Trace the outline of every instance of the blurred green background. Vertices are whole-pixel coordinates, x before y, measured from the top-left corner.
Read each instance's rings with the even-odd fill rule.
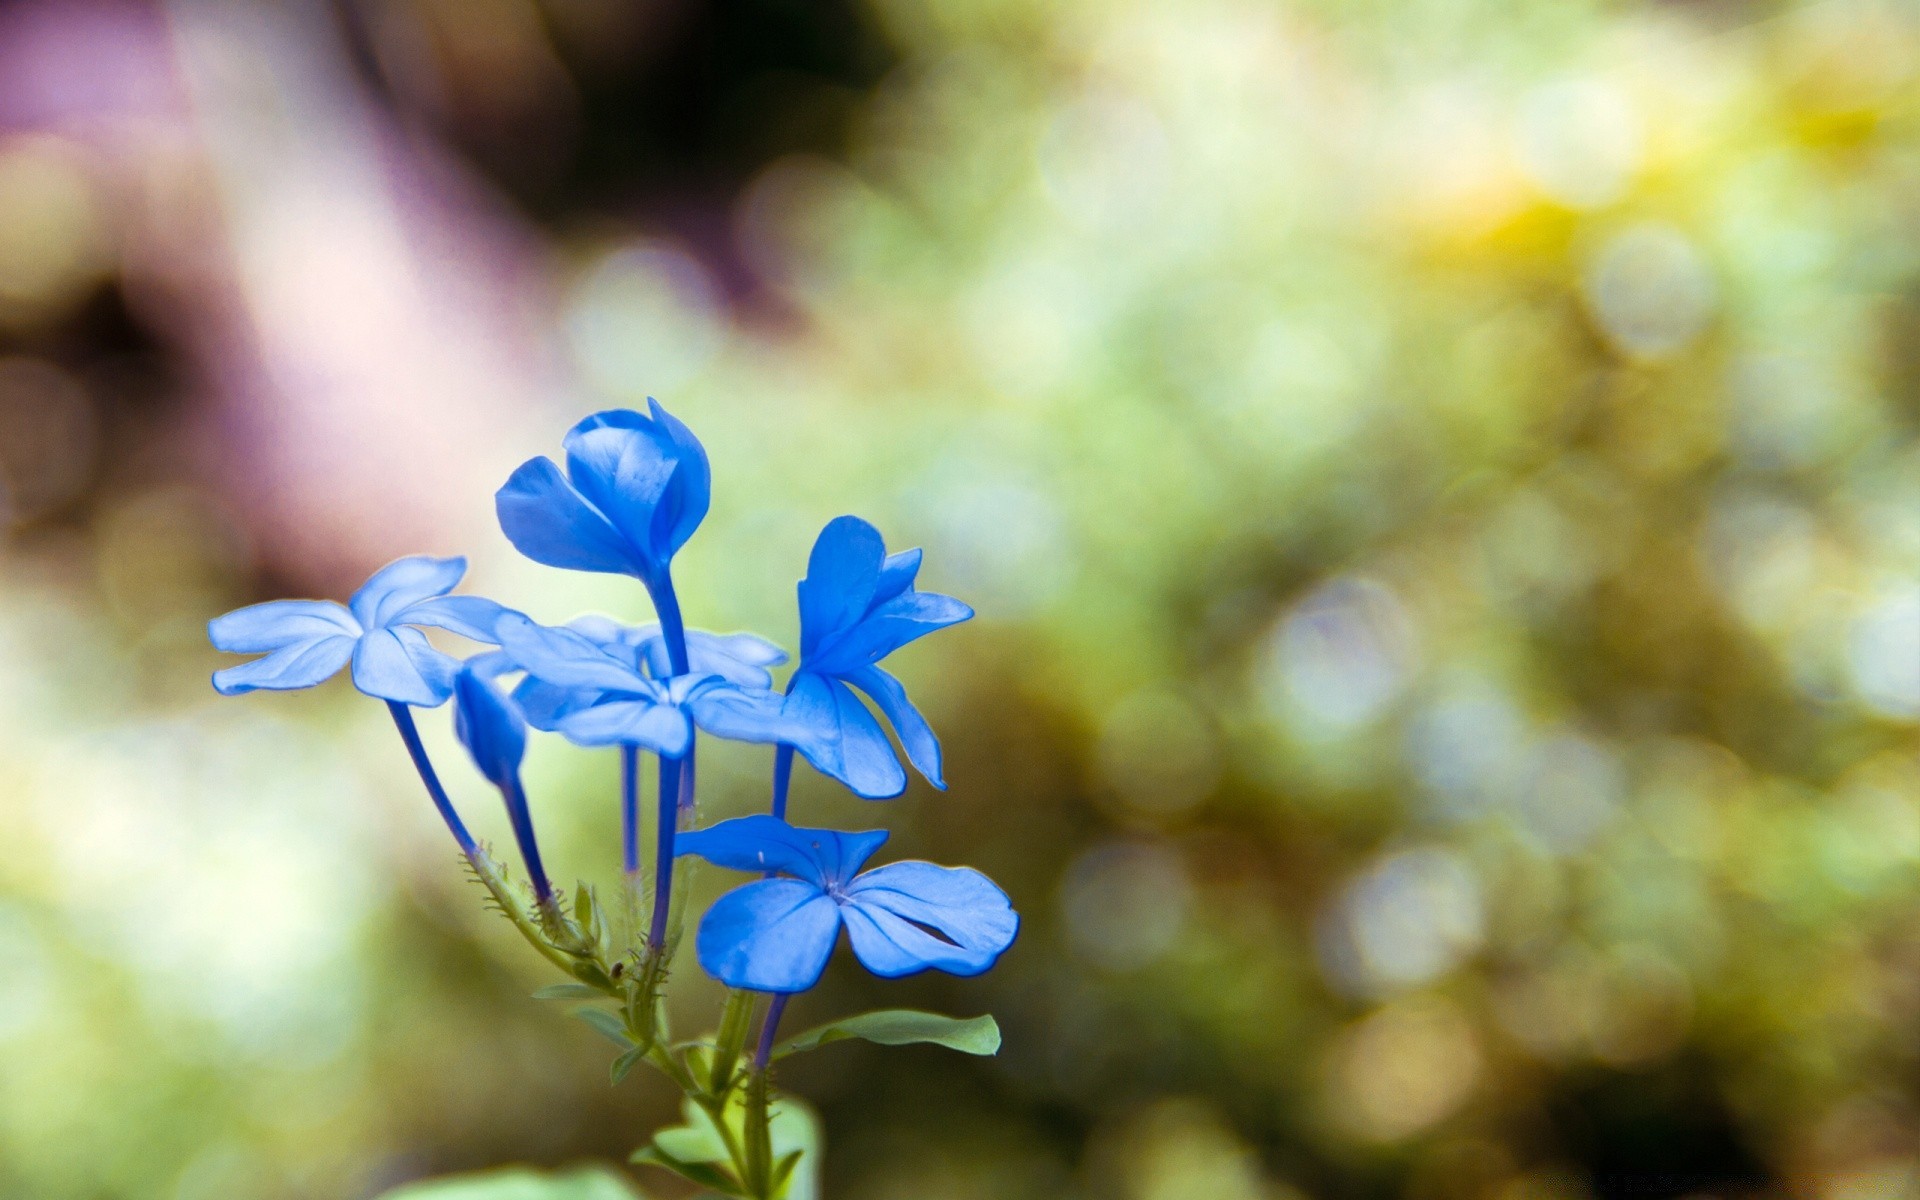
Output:
[[[375,565],[410,551],[472,556],[471,587],[554,622],[589,609],[645,617],[638,587],[519,561],[491,523],[491,489],[591,408],[660,396],[710,447],[716,506],[679,563],[691,621],[796,641],[791,591],[819,525],[852,510],[927,553],[926,586],[968,598],[981,617],[895,659],[948,746],[950,790],[867,807],[802,769],[796,816],[896,828],[891,851],[979,865],[1025,913],[1023,938],[990,976],[882,983],[839,961],[793,1023],[884,1005],[998,1014],[1007,1040],[997,1060],[845,1044],[794,1062],[780,1082],[820,1106],[834,1200],[1219,1200],[1911,1196],[1920,1189],[1920,12],[1906,3],[1574,0],[301,0],[30,0],[0,9],[0,927],[0,1196],[52,1200],[366,1197],[415,1177],[506,1162],[621,1161],[674,1106],[652,1079],[606,1087],[606,1046],[527,994],[549,978],[505,923],[483,912],[379,708],[349,690],[219,700],[204,620],[256,598],[345,594]],[[612,762],[543,741],[530,784],[552,862],[565,877],[613,869]],[[768,754],[727,747],[702,774],[713,815],[763,804]],[[460,805],[496,841],[506,822],[456,757],[443,710],[425,721]],[[714,1000],[687,969],[686,1024]]]

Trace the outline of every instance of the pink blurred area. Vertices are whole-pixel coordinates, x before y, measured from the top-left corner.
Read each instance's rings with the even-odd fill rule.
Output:
[[[220,496],[266,564],[331,585],[399,553],[473,543],[492,526],[484,497],[512,465],[511,415],[563,386],[543,348],[542,315],[548,268],[539,246],[510,212],[429,139],[413,136],[366,94],[328,7],[42,1],[0,12],[0,147],[28,145],[79,161],[104,214],[108,263],[133,318],[174,362],[186,418],[169,432],[161,473]]]

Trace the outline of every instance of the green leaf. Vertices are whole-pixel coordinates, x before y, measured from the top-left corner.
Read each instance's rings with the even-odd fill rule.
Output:
[[[672,1172],[700,1186],[727,1196],[742,1196],[741,1190],[731,1177],[712,1165],[678,1159],[651,1145],[634,1152],[630,1157],[630,1161],[637,1164],[655,1166]]]
[[[380,1200],[642,1200],[642,1194],[618,1175],[600,1168],[583,1168],[553,1175],[524,1168],[509,1168],[415,1183],[383,1194]]]
[[[605,993],[598,989],[582,983],[561,983],[542,987],[532,994],[533,998],[540,1000],[595,1000],[605,998]]]
[[[705,1164],[730,1162],[730,1156],[725,1140],[708,1112],[688,1097],[682,1104],[684,1124],[662,1128],[654,1134],[652,1146],[640,1152],[657,1151],[663,1158],[682,1164]]]
[[[712,1045],[702,1042],[682,1043],[683,1052],[682,1060],[690,1074],[697,1080],[704,1080],[710,1075],[714,1051]]]
[[[776,1194],[784,1200],[818,1200],[821,1133],[818,1118],[808,1106],[790,1097],[782,1096],[773,1102],[769,1120],[771,1149],[775,1157]]]
[[[616,1015],[603,1009],[591,1008],[582,1008],[573,1014],[614,1043],[624,1049],[631,1049],[634,1045],[626,1030],[624,1022]]]
[[[644,1048],[636,1046],[614,1060],[610,1068],[610,1080],[612,1085],[617,1085],[624,1080],[634,1066],[645,1058],[646,1052]]]
[[[857,1038],[882,1045],[935,1044],[973,1055],[994,1055],[1001,1046],[1001,1036],[997,1023],[991,1015],[962,1019],[912,1010],[881,1010],[839,1020],[806,1032],[784,1042],[775,1051],[776,1058],[807,1051],[835,1041]]]

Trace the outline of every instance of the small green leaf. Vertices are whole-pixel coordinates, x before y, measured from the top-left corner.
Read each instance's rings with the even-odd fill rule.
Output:
[[[542,987],[532,994],[533,998],[540,1000],[593,1000],[605,998],[605,994],[601,990],[582,983],[560,983]]]
[[[911,1010],[881,1010],[839,1020],[806,1032],[781,1044],[775,1051],[775,1058],[810,1050],[831,1042],[856,1038],[883,1045],[935,1044],[973,1055],[994,1055],[1001,1046],[1001,1036],[997,1023],[991,1015],[962,1019]]]
[[[559,1174],[549,1174],[522,1168],[511,1168],[456,1176],[410,1184],[384,1194],[380,1200],[641,1200],[641,1195],[628,1183],[611,1172],[597,1168],[585,1168]]]
[[[714,1051],[712,1045],[702,1042],[683,1044],[682,1061],[691,1075],[697,1080],[706,1080],[711,1072]]]
[[[724,1139],[709,1113],[688,1097],[682,1104],[684,1124],[665,1127],[655,1132],[652,1146],[666,1156],[684,1163],[728,1162],[731,1157]]]
[[[603,1009],[593,1008],[584,1008],[576,1011],[574,1015],[592,1027],[615,1044],[625,1049],[632,1049],[634,1044],[627,1032],[623,1021],[616,1015]]]
[[[783,1200],[818,1200],[821,1132],[817,1115],[808,1107],[792,1097],[782,1096],[774,1101],[770,1114],[769,1129],[772,1152],[775,1156],[775,1194]]]
[[[743,1195],[738,1186],[728,1175],[710,1164],[685,1161],[663,1152],[651,1145],[634,1152],[628,1160],[636,1164],[656,1166],[674,1173],[700,1186],[725,1195],[737,1197]]]
[[[635,1046],[614,1060],[610,1069],[611,1084],[616,1086],[621,1083],[634,1066],[645,1058],[646,1051],[642,1047]]]

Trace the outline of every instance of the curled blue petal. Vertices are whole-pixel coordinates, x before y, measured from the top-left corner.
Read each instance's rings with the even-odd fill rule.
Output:
[[[550,684],[571,688],[644,693],[651,691],[651,683],[633,666],[574,630],[539,625],[521,614],[509,612],[497,621],[494,632],[502,649],[526,672]]]
[[[624,541],[644,555],[647,576],[659,570],[673,551],[652,530],[654,518],[673,484],[679,464],[670,439],[650,423],[640,428],[599,425],[589,428],[576,427],[565,439],[568,474],[574,488],[619,531]]]
[[[871,610],[856,624],[821,641],[809,663],[810,668],[826,674],[842,674],[875,663],[898,648],[938,630],[965,621],[974,615],[972,608],[957,599],[937,593],[911,591],[900,594]]]
[[[868,969],[884,977],[896,977],[933,969],[963,976],[977,975],[990,968],[1016,937],[1020,921],[1003,890],[974,868],[950,868],[920,861],[895,862],[862,874],[847,886],[842,913],[855,954]]]
[[[851,879],[890,835],[884,830],[856,832],[798,828],[770,815],[756,815],[724,821],[708,828],[681,834],[676,844],[676,855],[695,855],[715,865],[735,870],[759,872],[774,871],[798,877],[821,889],[834,888]]]
[[[430,598],[411,605],[398,613],[389,624],[394,623],[441,628],[478,642],[497,645],[495,629],[500,618],[510,611],[494,601],[479,596],[461,595]]]
[[[840,781],[864,799],[883,799],[897,796],[905,790],[907,778],[883,730],[862,702],[839,680],[811,673],[797,675],[786,700],[785,714],[793,720],[793,736],[786,738],[817,770]]]
[[[350,599],[349,608],[366,629],[377,629],[392,623],[403,610],[429,598],[443,595],[456,587],[468,568],[465,557],[438,558],[425,555],[414,555],[398,559],[375,572]]]
[[[496,493],[496,513],[503,532],[518,551],[536,562],[565,569],[618,574],[639,574],[645,567],[633,549],[600,511],[580,495],[551,460],[541,457],[522,464]]]
[[[455,700],[455,730],[459,739],[467,748],[480,773],[496,786],[504,789],[515,786],[527,741],[525,722],[509,701],[479,672],[469,666],[458,673],[453,684]]]
[[[431,646],[419,631],[405,625],[389,629],[376,629],[362,637],[352,653],[352,678],[357,689],[368,696],[425,707],[435,707],[449,698],[458,661]]]
[[[339,635],[357,638],[363,631],[359,623],[343,605],[330,601],[300,600],[277,600],[236,609],[211,620],[208,627],[210,641],[217,650],[240,653],[263,653]]]
[[[287,644],[259,659],[217,671],[212,676],[213,687],[222,695],[239,695],[258,690],[295,690],[314,686],[330,678],[346,665],[353,655],[358,639],[338,633]]]
[[[577,423],[564,439],[567,473],[544,457],[524,464],[495,496],[502,530],[518,549],[537,561],[566,568],[635,575],[655,589],[665,581],[672,556],[689,539],[707,512],[710,498],[710,470],[703,448],[683,424],[652,401],[649,414],[619,409],[595,414]]]
[[[705,914],[696,936],[696,950],[702,968],[729,987],[788,993],[807,990],[817,983],[832,952],[841,925],[840,908],[817,887],[797,879],[769,879],[749,883],[722,896]]]
[[[911,589],[922,561],[922,549],[914,548],[886,557],[875,585],[873,597],[869,607],[883,603]]]
[[[810,660],[820,644],[855,624],[865,613],[872,599],[886,559],[883,539],[874,525],[851,515],[835,518],[823,528],[810,554],[807,576],[798,585],[802,657]]]
[[[846,680],[872,698],[893,727],[913,766],[935,787],[945,791],[940,743],[927,721],[907,697],[905,689],[898,680],[877,666],[869,666],[845,675]]]

